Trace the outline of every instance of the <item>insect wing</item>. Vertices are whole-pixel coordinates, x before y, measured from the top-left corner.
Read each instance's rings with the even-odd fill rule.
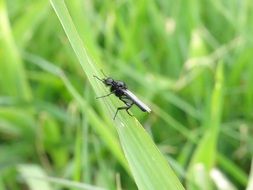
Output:
[[[145,104],[136,96],[130,91],[128,89],[124,89],[122,90],[125,94],[125,95],[129,97],[142,111],[147,112],[151,112],[151,109]]]

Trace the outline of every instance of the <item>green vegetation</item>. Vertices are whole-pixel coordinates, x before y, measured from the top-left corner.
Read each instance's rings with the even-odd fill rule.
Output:
[[[252,127],[253,115],[253,5],[250,0],[232,1],[173,1],[169,0],[149,1],[130,1],[52,0],[48,1],[40,0],[0,0],[0,189],[22,190],[87,189],[97,190],[106,189],[138,189],[207,190],[222,189],[227,190],[244,189],[251,190],[253,186],[253,131]],[[112,119],[117,107],[123,104],[113,96],[96,101],[95,97],[109,93],[103,84],[93,78],[93,74],[102,77],[101,68],[108,75],[126,82],[129,88],[153,109],[151,114],[143,113],[134,106],[131,110],[135,117],[131,117],[122,110],[114,122]]]

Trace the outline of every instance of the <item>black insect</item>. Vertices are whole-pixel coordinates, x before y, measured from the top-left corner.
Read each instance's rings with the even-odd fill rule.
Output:
[[[108,87],[110,87],[110,93],[106,95],[99,97],[97,97],[97,99],[106,97],[112,95],[110,94],[115,94],[120,100],[124,102],[126,106],[120,107],[118,107],[115,114],[113,119],[115,119],[117,114],[119,110],[126,110],[127,113],[131,116],[133,115],[131,114],[130,114],[128,110],[135,104],[137,106],[144,112],[151,112],[151,109],[134,95],[132,92],[127,89],[127,85],[122,81],[118,81],[113,79],[110,77],[108,77],[102,72],[105,77],[104,79],[100,79],[100,78],[94,75],[95,78],[101,81]]]

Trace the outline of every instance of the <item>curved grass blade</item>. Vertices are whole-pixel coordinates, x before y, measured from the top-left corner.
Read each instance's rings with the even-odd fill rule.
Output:
[[[124,112],[120,112],[115,121],[115,126],[119,135],[119,139],[128,162],[135,181],[139,189],[151,190],[156,189],[162,190],[163,189],[168,189],[179,190],[184,189],[179,180],[174,173],[163,156],[157,148],[152,140],[138,121]],[[64,1],[60,0],[51,0],[51,3],[60,21],[82,67],[95,91],[98,95],[105,94],[105,88],[99,83],[92,78],[94,74],[99,76],[96,66],[89,57],[72,21]],[[110,98],[104,100],[111,117],[113,115],[116,109],[116,103]]]

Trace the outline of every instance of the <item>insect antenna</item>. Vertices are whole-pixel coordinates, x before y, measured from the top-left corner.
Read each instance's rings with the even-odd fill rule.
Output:
[[[102,79],[101,79],[95,75],[92,76],[99,80],[103,82],[105,81]]]
[[[106,76],[103,70],[101,68],[100,70],[102,74],[103,74],[105,78],[108,78],[107,74]]]

